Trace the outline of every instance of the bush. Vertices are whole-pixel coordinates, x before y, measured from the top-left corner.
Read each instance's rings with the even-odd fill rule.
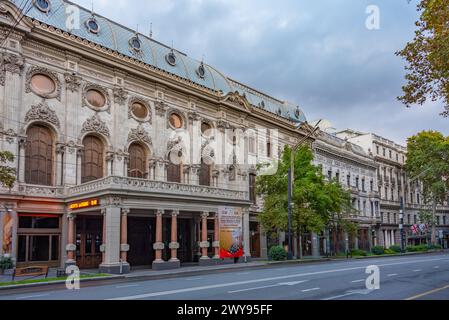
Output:
[[[428,244],[428,249],[430,250],[432,249],[434,249],[438,250],[443,248],[442,247],[440,244],[433,244],[435,245],[430,244],[429,246]]]
[[[283,247],[281,246],[274,246],[270,248],[268,255],[270,260],[279,261],[288,259],[287,258],[287,253]]]
[[[351,251],[351,255],[354,256],[367,256],[367,252],[363,250],[353,249]]]
[[[425,244],[421,245],[417,245],[407,246],[406,250],[408,251],[406,252],[424,252],[429,250],[429,246]]]
[[[385,249],[384,252],[384,254],[397,254],[397,252],[391,249]]]
[[[380,246],[373,246],[371,252],[372,250],[372,253],[376,255],[380,255],[384,254],[385,250],[384,247]]]
[[[396,253],[400,253],[402,251],[400,246],[396,245],[393,245],[389,247],[389,250],[394,251]]]
[[[13,268],[14,267],[14,263],[11,257],[5,256],[0,256],[0,271],[2,271]]]

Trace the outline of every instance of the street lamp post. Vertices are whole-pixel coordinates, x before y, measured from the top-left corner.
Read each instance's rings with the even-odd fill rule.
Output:
[[[400,202],[400,209],[399,216],[400,222],[399,226],[401,239],[401,251],[404,252],[405,250],[405,240],[404,221],[404,199],[401,195]]]

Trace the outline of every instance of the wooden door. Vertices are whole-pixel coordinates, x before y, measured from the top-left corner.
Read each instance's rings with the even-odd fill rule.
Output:
[[[153,245],[155,241],[155,218],[145,217],[128,217],[128,242],[130,246],[130,249],[128,253],[128,261],[131,266],[150,266],[154,259],[154,252]]]
[[[102,254],[100,251],[100,247],[102,243],[102,228],[103,220],[101,217],[85,216],[80,216],[76,218],[76,259],[78,267],[86,269],[91,268],[98,268],[98,267],[102,261]]]

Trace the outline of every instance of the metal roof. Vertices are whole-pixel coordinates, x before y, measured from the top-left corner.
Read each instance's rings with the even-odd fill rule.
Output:
[[[25,15],[29,17],[102,46],[138,60],[175,75],[188,80],[225,95],[231,92],[238,92],[242,95],[254,106],[273,113],[297,123],[306,122],[306,117],[299,107],[290,103],[275,99],[228,78],[214,68],[204,63],[205,75],[201,78],[197,71],[202,62],[191,58],[186,55],[136,31],[123,26],[67,0],[48,0],[51,4],[50,10],[46,13],[39,10],[34,1],[30,3],[31,7],[27,6],[23,11],[30,9]],[[80,27],[69,30],[66,24],[66,8],[73,5],[80,9]],[[90,32],[86,25],[86,21],[93,17],[100,28],[98,33]],[[140,39],[141,47],[139,51],[132,50],[129,40],[136,36]],[[176,57],[176,64],[173,66],[166,61],[166,55],[172,51]],[[11,0],[18,7],[23,4],[23,0]]]

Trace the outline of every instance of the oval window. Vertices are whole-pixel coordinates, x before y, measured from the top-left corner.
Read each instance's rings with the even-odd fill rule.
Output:
[[[140,119],[144,119],[147,118],[148,114],[148,110],[147,107],[140,103],[136,102],[132,104],[132,112],[134,116]]]
[[[130,44],[132,48],[136,50],[140,50],[141,48],[141,43],[138,37],[134,37],[130,40]]]
[[[183,124],[183,120],[182,120],[181,116],[175,113],[173,113],[172,115],[171,113],[169,120],[170,124],[173,128],[178,129],[182,128]]]
[[[32,76],[31,81],[31,86],[34,91],[38,94],[48,95],[53,93],[56,89],[56,85],[54,81],[49,76],[42,74],[36,74]]]
[[[94,89],[91,89],[87,91],[86,95],[86,99],[89,104],[95,107],[99,108],[103,107],[106,103],[106,99],[104,95],[99,91]]]
[[[86,21],[86,25],[88,29],[91,33],[95,33],[96,34],[98,33],[100,28],[97,22],[94,18],[90,18],[90,19]]]
[[[37,8],[41,11],[47,13],[50,9],[50,2],[47,0],[34,0],[34,3]]]
[[[172,65],[170,66],[175,66],[176,64],[176,56],[172,50],[171,52],[166,55],[165,58],[168,64]]]

